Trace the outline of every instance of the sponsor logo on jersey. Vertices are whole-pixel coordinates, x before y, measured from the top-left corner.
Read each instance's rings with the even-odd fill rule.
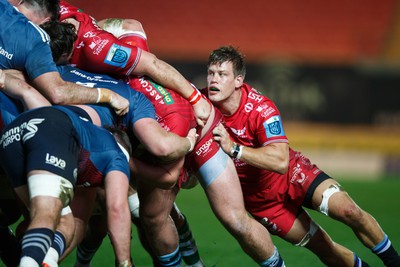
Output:
[[[114,66],[123,68],[126,66],[132,51],[131,48],[126,47],[113,44],[109,50],[104,61],[104,63]]]
[[[174,101],[170,94],[164,87],[160,85],[150,81],[150,82],[157,91],[157,92],[163,96],[165,104],[168,105],[173,104],[174,102]]]
[[[196,154],[200,156],[202,154],[206,154],[208,151],[213,141],[213,138],[210,139],[206,142],[197,150],[196,149]]]
[[[248,95],[248,98],[253,100],[257,102],[261,102],[263,100],[263,96],[261,95],[256,91],[250,91]]]
[[[270,115],[275,111],[275,108],[269,106],[269,105],[265,103],[263,104],[262,104],[256,108],[256,111],[260,113],[261,113],[261,117],[267,118]]]
[[[143,79],[145,78],[140,78],[139,81],[141,86],[145,91],[145,95],[154,99],[154,101],[159,103],[160,104],[165,104],[167,105],[174,104],[174,100],[171,96],[169,92],[162,86],[156,83],[149,80]]]
[[[246,137],[246,127],[245,127],[242,129],[237,129],[230,127],[231,131],[237,136],[242,138]]]
[[[267,138],[275,137],[280,136],[284,136],[285,134],[283,129],[282,124],[280,117],[281,116],[273,116],[265,121],[263,124],[264,128],[266,132]]]
[[[79,49],[84,47],[85,46],[84,42],[80,42],[76,47],[76,49]]]
[[[62,159],[55,156],[51,155],[48,153],[46,153],[45,162],[47,164],[52,165],[61,169],[64,170],[66,166],[66,161]]]
[[[8,60],[12,60],[13,56],[13,55],[14,54],[10,53],[4,49],[4,48],[0,46],[0,55],[1,55],[8,59]]]
[[[98,44],[96,45],[94,51],[93,49],[93,54],[97,55],[101,55],[100,54],[103,49],[109,42],[109,40],[102,40],[96,43]]]
[[[302,184],[309,178],[303,172],[302,168],[301,168],[300,164],[296,164],[296,165],[293,169],[292,177],[291,178],[290,182],[293,183],[297,182],[296,183]]]
[[[77,69],[73,69],[68,72],[68,73],[79,77],[79,78],[74,78],[74,80],[80,79],[80,81],[76,81],[76,84],[82,85],[83,86],[92,88],[96,87],[98,82],[108,83],[113,84],[118,84],[119,82],[111,78],[106,76],[106,77],[99,75],[94,75],[90,76],[83,73]],[[81,81],[83,80],[88,80],[86,81]],[[63,74],[64,78],[65,74]]]
[[[15,127],[4,132],[0,140],[0,144],[4,148],[11,144],[15,141],[20,141],[22,138],[23,142],[25,142],[31,138],[37,133],[38,129],[37,124],[43,123],[42,122],[46,119],[32,119],[27,122],[25,122],[19,126]]]
[[[252,111],[253,109],[253,104],[251,103],[246,103],[244,107],[244,110],[248,113]]]

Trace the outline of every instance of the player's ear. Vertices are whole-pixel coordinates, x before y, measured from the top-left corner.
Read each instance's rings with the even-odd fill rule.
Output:
[[[238,88],[242,86],[244,81],[244,76],[242,75],[237,75],[235,78],[234,83],[235,81],[235,88]]]

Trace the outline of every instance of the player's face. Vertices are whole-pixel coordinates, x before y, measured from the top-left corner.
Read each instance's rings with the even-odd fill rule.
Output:
[[[207,75],[208,93],[209,98],[213,103],[217,103],[223,101],[227,99],[234,93],[236,88],[238,88],[242,85],[239,81],[238,76],[236,78],[233,71],[233,67],[231,62],[223,62],[225,63],[211,65],[209,66]]]

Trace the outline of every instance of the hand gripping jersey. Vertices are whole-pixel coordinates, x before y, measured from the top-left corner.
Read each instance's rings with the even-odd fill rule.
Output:
[[[14,7],[5,0],[0,0],[0,69],[15,69],[25,71],[31,80],[32,80],[41,75],[48,72],[56,71],[56,67],[54,63],[49,45],[49,38],[46,32],[38,26],[30,21]]]
[[[158,122],[165,129],[181,136],[186,136],[189,130],[197,126],[193,109],[189,102],[175,92],[141,76],[140,78],[130,78],[129,83],[131,87],[141,92],[151,101],[155,108]],[[221,166],[220,162],[223,158],[224,154],[218,143],[213,140],[212,131],[216,125],[222,121],[222,114],[217,110],[213,109],[212,115],[210,119],[208,130],[204,131],[200,128],[196,129],[199,136],[193,151],[188,154],[185,159],[185,168],[194,173],[199,172],[201,175],[200,180],[204,186],[208,183],[202,181],[210,181],[214,179],[215,175],[218,171],[213,172],[213,169],[221,169],[215,166]],[[180,186],[188,180],[187,172],[184,170],[179,178],[178,185]]]
[[[119,147],[111,133],[78,116],[72,111],[62,106],[54,106],[35,109],[23,113],[6,127],[0,140],[0,161],[12,184],[15,187],[25,184],[27,179],[26,175],[29,171],[39,169],[48,171],[65,178],[75,185],[88,186],[98,186],[103,184],[105,175],[110,172],[115,170],[123,172],[129,177],[129,167],[126,157]]]
[[[97,26],[95,19],[88,15],[78,8],[64,1],[61,1],[60,22],[71,17],[79,22],[78,37],[74,45],[74,51],[70,63],[81,69],[95,73],[105,73],[115,75],[121,77],[130,75],[133,70],[139,61],[142,50],[138,47],[129,45],[124,42],[119,40],[113,35]]]
[[[289,149],[289,167],[287,173],[282,175],[278,173],[254,167],[240,160],[234,159],[235,165],[241,182],[246,208],[254,217],[261,221],[272,222],[275,232],[272,233],[284,236],[290,229],[302,204],[304,199],[311,184],[319,174],[323,174],[318,168],[299,152]],[[225,126],[235,142],[250,147],[262,147],[274,142],[288,142],[282,124],[281,116],[279,111],[273,102],[245,83],[242,88],[242,96],[240,105],[237,111],[231,116],[225,116]]]

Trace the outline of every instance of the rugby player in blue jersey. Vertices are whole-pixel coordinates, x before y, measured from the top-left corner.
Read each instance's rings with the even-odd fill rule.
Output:
[[[49,37],[41,28],[34,23],[30,21],[21,13],[9,3],[5,0],[0,0],[0,32],[0,70],[15,69],[23,71],[27,76],[32,85],[53,104],[73,104],[96,103],[105,103],[109,104],[115,109],[118,114],[123,114],[127,112],[128,103],[126,99],[107,89],[103,88],[88,88],[72,83],[63,81],[60,76],[53,61],[49,44]],[[37,3],[34,1],[26,1],[28,2]]]
[[[59,244],[58,249],[62,251],[63,240],[64,236],[57,231],[62,225],[61,215],[66,218],[71,217],[71,211],[68,206],[73,196],[73,192],[75,184],[83,184],[87,182],[83,177],[93,179],[97,182],[104,185],[107,196],[107,206],[109,210],[108,229],[115,249],[118,262],[130,267],[130,216],[127,198],[129,182],[129,156],[127,151],[116,143],[114,138],[109,132],[94,125],[89,120],[62,106],[54,106],[35,109],[21,114],[4,129],[0,142],[0,163],[6,174],[18,197],[29,211],[30,215],[30,221],[27,229],[22,238],[22,246],[21,259],[19,266],[24,267],[42,266],[43,259],[53,242]]]

